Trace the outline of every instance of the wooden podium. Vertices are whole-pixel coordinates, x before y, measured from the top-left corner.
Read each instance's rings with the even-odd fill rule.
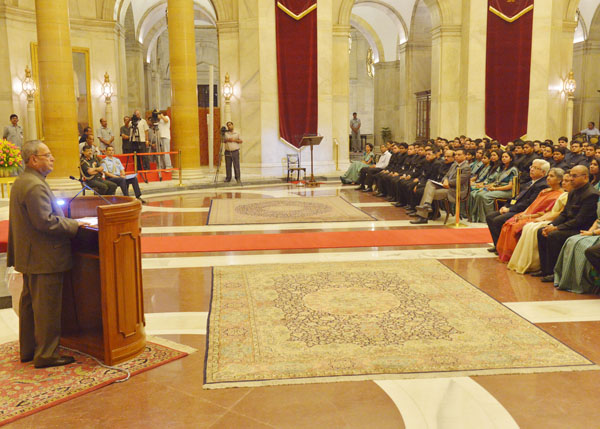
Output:
[[[146,344],[141,264],[140,223],[141,202],[129,197],[106,196],[111,206],[97,196],[77,197],[70,204],[71,218],[98,217],[98,227],[80,227],[77,236],[72,240],[73,268],[65,277],[63,296],[61,345],[90,354],[110,366],[129,359],[143,351]]]
[[[299,144],[299,147],[310,146],[311,160],[311,175],[310,179],[306,184],[307,187],[318,187],[319,183],[315,181],[314,174],[313,148],[313,147],[319,145],[323,138],[323,136],[316,136],[313,135],[309,136],[303,136]]]

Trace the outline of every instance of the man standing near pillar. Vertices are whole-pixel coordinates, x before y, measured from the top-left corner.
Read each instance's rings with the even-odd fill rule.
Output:
[[[162,146],[162,152],[170,152],[170,141],[171,137],[170,128],[170,118],[162,113],[158,114],[159,121],[158,126],[159,134]],[[165,164],[165,168],[172,168],[172,166],[170,154],[165,154],[164,157]]]
[[[114,142],[114,137],[111,129],[107,125],[107,121],[105,118],[101,118],[100,121],[101,126],[98,132],[98,139],[100,143],[100,151],[104,154],[109,146],[114,148],[113,144]]]
[[[125,115],[123,119],[124,125],[120,129],[120,133],[122,141],[122,152],[125,154],[134,152],[132,146],[130,139],[130,117]]]
[[[9,141],[15,145],[20,149],[22,148],[23,144],[23,131],[22,127],[18,125],[19,117],[15,114],[11,114],[10,119],[11,125],[4,128],[3,134],[3,138]]]
[[[139,110],[135,110],[134,115],[131,119],[130,136],[130,143],[134,152],[141,154],[148,152],[149,142],[149,127],[145,119],[142,118]],[[138,160],[137,164],[138,166],[138,170],[149,170],[149,161],[148,156],[137,156]]]
[[[72,267],[71,238],[75,236],[81,223],[73,219],[65,218],[46,180],[46,176],[53,170],[54,158],[48,147],[39,141],[30,141],[23,146],[22,153],[26,168],[12,186],[10,198],[9,233],[7,256],[7,264],[23,274],[23,288],[20,299],[19,330],[20,358],[21,362],[33,361],[35,367],[40,368],[70,364],[75,360],[70,356],[60,356],[58,351],[61,329],[62,291],[64,274]]]
[[[240,134],[234,131],[234,125],[231,121],[226,123],[228,131],[225,134],[225,150],[226,172],[226,177],[225,182],[230,182],[232,178],[232,165],[235,172],[235,177],[238,184],[241,183],[241,179],[239,155],[240,146],[243,142],[240,138]]]
[[[353,112],[353,117],[350,122],[350,125],[352,133],[351,148],[352,152],[360,152],[361,150],[360,132],[361,124],[361,120],[357,118],[357,112]]]

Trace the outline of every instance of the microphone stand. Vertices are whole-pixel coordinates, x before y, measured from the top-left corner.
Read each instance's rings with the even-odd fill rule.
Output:
[[[71,215],[71,202],[78,196],[86,189],[90,190],[91,191],[105,202],[110,205],[114,204],[105,198],[95,190],[87,185],[82,179],[78,179],[73,176],[69,176],[70,179],[76,181],[80,182],[82,186],[82,189],[69,201],[68,206],[68,216],[70,219]]]

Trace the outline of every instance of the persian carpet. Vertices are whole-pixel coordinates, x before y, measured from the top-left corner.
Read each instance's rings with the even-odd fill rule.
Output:
[[[493,242],[488,228],[469,228],[460,230],[444,228],[429,228],[427,229],[400,229],[394,230],[314,232],[270,234],[195,235],[191,236],[143,236],[141,244],[142,253],[171,253],[237,251],[269,250],[371,247],[463,244],[480,244]]]
[[[251,199],[212,199],[207,224],[212,225],[266,224],[273,223],[320,222],[355,221],[376,220],[375,218],[357,208],[341,197],[335,196],[331,197],[307,197],[285,198]]]
[[[230,387],[377,379],[461,376],[599,369],[596,365],[478,289],[436,260],[382,261],[362,264],[350,263],[242,266],[214,268],[204,388],[210,389]]]
[[[71,355],[77,360],[71,365],[41,369],[35,369],[32,362],[20,363],[18,341],[0,344],[0,426],[4,425],[108,385],[124,377],[124,373],[102,367],[90,358],[61,349],[61,354]],[[132,376],[186,356],[194,349],[159,338],[151,339],[166,345],[162,345],[155,342],[147,342],[145,350],[137,356],[116,366],[129,371]],[[187,351],[180,351],[176,348]]]

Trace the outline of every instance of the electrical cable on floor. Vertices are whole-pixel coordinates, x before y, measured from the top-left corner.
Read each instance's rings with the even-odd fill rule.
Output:
[[[78,350],[72,349],[61,345],[60,347],[66,350],[85,356],[94,360],[101,366],[105,368],[125,373],[127,375],[123,378],[114,381],[114,383],[121,383],[126,381],[130,379],[131,375],[130,371],[125,369],[113,366],[106,365],[101,362],[96,358],[90,355],[85,353]]]

